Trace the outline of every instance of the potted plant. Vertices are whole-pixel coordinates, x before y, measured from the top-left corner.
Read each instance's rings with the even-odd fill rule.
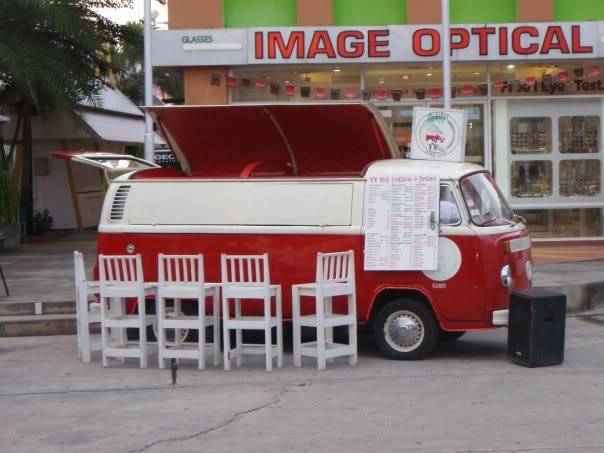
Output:
[[[20,203],[20,183],[17,171],[10,167],[4,170],[0,169],[0,233],[4,233],[8,238],[4,241],[4,248],[15,248],[19,246],[20,242],[19,207]]]

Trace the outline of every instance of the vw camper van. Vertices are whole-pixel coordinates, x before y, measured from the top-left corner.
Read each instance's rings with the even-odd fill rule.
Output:
[[[456,339],[466,331],[488,329],[504,324],[510,291],[526,289],[531,285],[532,271],[530,241],[523,220],[514,214],[486,169],[472,164],[401,159],[398,150],[378,110],[370,104],[356,103],[322,104],[289,104],[230,106],[185,106],[153,107],[148,109],[180,164],[180,168],[159,168],[154,164],[123,155],[55,153],[55,156],[122,172],[109,185],[99,225],[98,254],[142,254],[146,281],[156,280],[157,254],[204,254],[207,281],[220,281],[220,254],[270,254],[271,281],[283,285],[284,320],[291,317],[290,285],[313,281],[317,252],[355,250],[358,322],[371,328],[378,347],[386,356],[397,359],[418,359],[430,353],[438,340]],[[438,172],[440,197],[437,231],[438,256],[437,269],[408,271],[364,270],[367,188],[371,176],[416,174],[424,172]],[[315,301],[302,300],[302,311],[311,311]],[[344,301],[334,300],[334,311],[345,310]]]

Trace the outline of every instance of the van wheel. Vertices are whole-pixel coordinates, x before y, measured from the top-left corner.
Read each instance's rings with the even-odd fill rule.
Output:
[[[442,342],[451,342],[455,341],[461,337],[467,332],[463,331],[447,331],[441,330],[440,333],[439,340]]]
[[[388,303],[377,314],[374,321],[374,335],[378,347],[388,357],[399,360],[415,360],[427,356],[434,348],[440,332],[434,316],[428,307],[416,300],[410,299],[399,299]]]

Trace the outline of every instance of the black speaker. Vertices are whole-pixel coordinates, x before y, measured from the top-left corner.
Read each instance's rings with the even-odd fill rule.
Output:
[[[526,291],[512,293],[510,299],[508,330],[508,356],[513,362],[524,366],[535,367],[554,365],[562,363],[564,358],[565,327],[566,313],[566,295],[540,289],[531,289]]]

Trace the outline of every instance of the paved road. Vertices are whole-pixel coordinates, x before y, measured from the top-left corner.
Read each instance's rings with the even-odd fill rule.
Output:
[[[265,374],[261,357],[248,359],[244,367],[227,373],[214,369],[199,373],[191,366],[180,366],[177,386],[170,385],[170,372],[155,369],[139,370],[134,363],[119,364],[103,370],[99,363],[81,364],[74,360],[74,337],[1,338],[0,347],[0,452],[134,452],[230,452],[333,451],[426,452],[604,452],[604,316],[587,318],[568,318],[566,360],[563,366],[529,369],[506,362],[506,330],[468,335],[455,344],[441,346],[432,359],[416,362],[399,362],[382,359],[368,340],[362,341],[358,367],[349,367],[345,361],[333,363],[326,372],[318,372],[309,360],[302,369],[293,369],[290,356],[286,356],[284,369]]]

